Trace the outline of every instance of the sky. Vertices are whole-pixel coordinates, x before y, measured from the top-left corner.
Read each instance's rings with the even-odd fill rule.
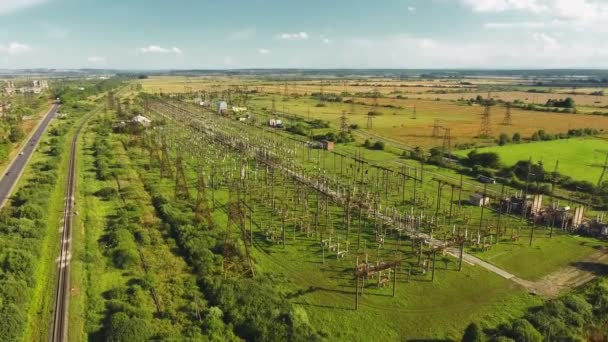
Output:
[[[303,1],[269,0],[0,0],[0,68],[61,68],[171,69],[307,68],[472,68],[476,69],[511,68],[608,68],[608,0],[309,0]]]

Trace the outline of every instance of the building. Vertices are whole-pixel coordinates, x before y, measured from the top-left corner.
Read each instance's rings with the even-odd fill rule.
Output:
[[[234,106],[233,105],[232,110],[234,113],[245,112],[248,110],[247,107],[238,107]]]
[[[321,143],[321,148],[325,150],[330,151],[334,150],[335,146],[335,142],[327,140],[322,140]]]
[[[271,119],[268,121],[268,125],[271,127],[276,128],[283,128],[283,125],[282,120],[276,119]]]
[[[227,113],[228,109],[228,104],[224,101],[220,101],[218,104],[218,114],[222,114],[222,115]]]
[[[489,205],[490,201],[489,197],[479,193],[475,193],[475,194],[470,195],[469,202],[472,205],[482,207],[480,206],[485,206]]]
[[[140,124],[145,127],[146,127],[150,126],[151,122],[151,120],[146,117],[141,115],[137,115],[131,120],[133,123]]]

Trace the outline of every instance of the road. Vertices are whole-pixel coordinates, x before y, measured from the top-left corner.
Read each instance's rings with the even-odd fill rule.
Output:
[[[0,180],[0,208],[4,206],[8,200],[11,194],[36,147],[40,139],[45,132],[51,121],[56,115],[59,105],[55,104],[49,111],[38,125],[34,132],[25,144],[19,154],[16,155],[5,171],[5,173]]]

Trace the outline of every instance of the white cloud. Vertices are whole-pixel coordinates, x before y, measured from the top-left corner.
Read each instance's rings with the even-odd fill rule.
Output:
[[[407,7],[408,12],[412,13],[416,11],[416,7],[410,6]]]
[[[11,56],[14,56],[22,54],[31,51],[32,49],[29,45],[17,42],[12,42],[7,45],[0,45],[0,52],[4,52]]]
[[[515,11],[526,12],[540,16],[544,19],[550,21],[565,21],[577,25],[601,22],[608,20],[608,1],[604,0],[458,0],[467,7],[471,8],[474,12],[500,12]]]
[[[320,35],[320,37],[321,41],[325,44],[331,44],[332,42],[333,41],[324,35]]]
[[[25,8],[41,4],[48,2],[50,0],[0,0],[0,15],[4,14],[8,14]]]
[[[420,49],[433,49],[438,47],[439,46],[438,42],[432,39],[424,38],[420,38],[422,39],[416,39],[416,46]]]
[[[165,48],[158,45],[150,45],[146,47],[144,47],[139,49],[140,52],[145,53],[155,53],[166,54],[171,53],[178,54],[182,54],[183,52],[180,48],[176,47],[169,48]]]
[[[559,44],[557,39],[548,35],[544,33],[537,33],[533,35],[533,39],[542,46],[543,50],[547,51],[550,50],[556,50],[560,48],[560,44]]]
[[[525,28],[527,29],[542,28],[547,25],[543,22],[489,22],[484,24],[484,28],[495,29],[508,29]]]
[[[271,51],[267,49],[263,48],[258,48],[258,50],[257,50],[259,54],[264,54],[262,55],[271,54]]]
[[[89,63],[93,63],[95,64],[100,63],[104,63],[105,62],[105,58],[100,56],[91,56],[87,58],[87,60]]]
[[[284,40],[306,40],[310,37],[309,36],[306,32],[299,32],[295,33],[283,33],[276,35],[276,38]]]
[[[500,12],[512,10],[539,12],[543,11],[547,9],[546,5],[544,4],[548,0],[461,0],[465,5],[477,12]]]
[[[230,37],[233,40],[247,40],[255,36],[256,32],[256,28],[248,28],[242,30],[236,31],[231,34]]]
[[[583,66],[589,68],[608,68],[608,46],[602,46],[595,43],[593,38],[583,38],[568,39],[555,33],[520,34],[517,39],[507,40],[479,39],[471,42],[449,39],[432,39],[402,34],[398,35],[359,37],[345,41],[343,48],[332,53],[330,65],[327,55],[319,55],[317,63],[325,63],[323,67],[366,68],[529,68],[574,68]]]

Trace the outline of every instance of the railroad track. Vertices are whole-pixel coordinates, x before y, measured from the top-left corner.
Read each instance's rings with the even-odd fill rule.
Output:
[[[68,340],[68,316],[70,285],[70,275],[71,245],[74,208],[74,201],[76,170],[77,140],[80,132],[90,117],[95,112],[91,112],[78,127],[71,141],[70,155],[67,184],[66,188],[62,230],[60,244],[60,250],[57,267],[58,273],[54,304],[50,341],[55,342],[62,342]]]

